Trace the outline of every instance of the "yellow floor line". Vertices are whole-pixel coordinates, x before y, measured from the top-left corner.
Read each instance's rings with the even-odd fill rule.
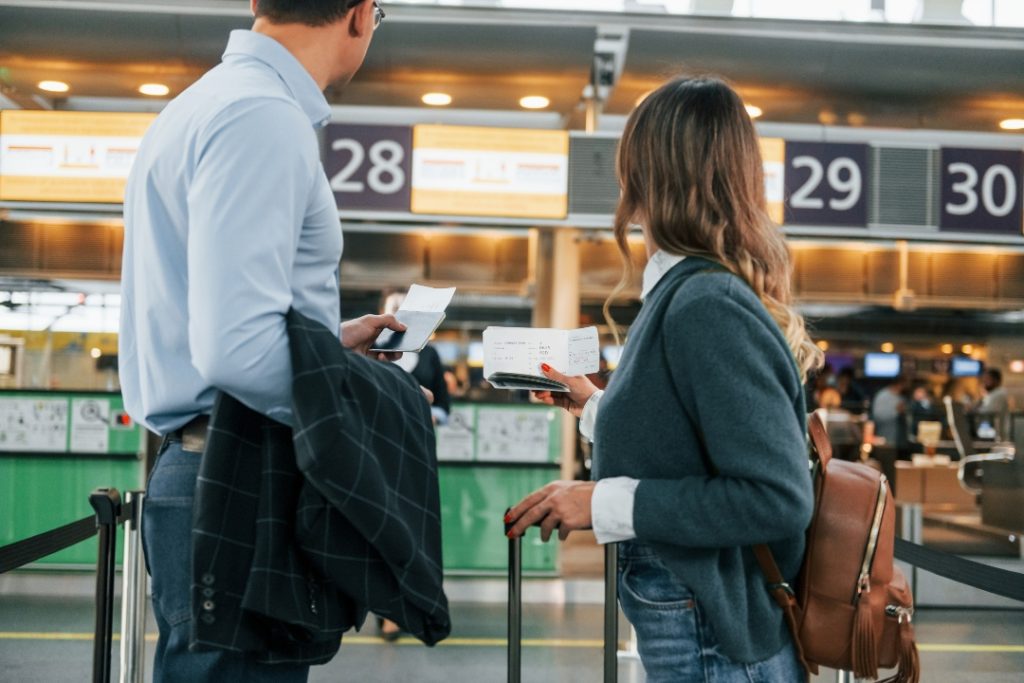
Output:
[[[920,652],[949,653],[987,653],[1024,654],[1024,645],[918,643]],[[39,641],[92,641],[93,633],[59,632],[0,632],[0,640]],[[587,649],[599,649],[603,647],[603,641],[596,639],[528,639],[521,641],[524,647],[582,648]],[[410,637],[403,637],[393,643],[387,643],[376,636],[354,635],[343,638],[344,645],[385,646],[393,645],[404,646],[421,646],[419,641]],[[460,647],[505,647],[507,641],[502,638],[477,638],[455,637],[441,642],[439,646]],[[145,639],[150,642],[156,642],[157,635],[149,632]],[[114,634],[114,640],[119,640],[119,634]]]

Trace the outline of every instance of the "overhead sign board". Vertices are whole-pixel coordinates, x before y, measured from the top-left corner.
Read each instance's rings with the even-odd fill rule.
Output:
[[[795,225],[846,226],[867,226],[868,146],[863,144],[786,142],[785,186],[786,196],[785,223]]]
[[[426,125],[417,125],[413,132],[412,212],[422,214],[558,219],[566,217],[568,205],[568,157],[569,135],[564,131],[508,129]]]
[[[407,126],[391,126],[332,124],[326,128],[324,151],[324,167],[335,195],[338,208],[344,211],[373,211],[408,212],[410,204],[412,150],[412,128]]]
[[[785,156],[786,142],[780,138],[759,138],[759,142],[763,163],[766,198],[769,215],[775,223],[781,224],[784,219],[785,173]]]
[[[951,231],[1021,236],[1022,230],[1022,183],[1024,156],[1021,152],[1012,150],[956,148],[942,148],[941,157],[940,230]]]
[[[108,113],[5,110],[0,113],[0,201],[36,201],[117,203],[123,202],[125,183],[142,138],[156,115],[145,113]]]

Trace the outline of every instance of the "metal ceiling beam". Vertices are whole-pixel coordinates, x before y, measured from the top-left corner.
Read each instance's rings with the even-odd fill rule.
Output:
[[[1024,35],[1019,29],[966,26],[937,26],[830,21],[808,21],[733,17],[541,10],[396,5],[388,7],[388,21],[416,23],[563,26],[596,28],[613,20],[617,26],[627,29],[742,37],[784,39],[796,41],[1024,51]],[[0,6],[55,10],[102,11],[189,15],[250,16],[248,0],[158,0],[154,3],[135,0],[0,0]]]

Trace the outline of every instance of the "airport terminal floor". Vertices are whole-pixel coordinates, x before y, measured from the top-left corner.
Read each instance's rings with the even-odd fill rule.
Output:
[[[266,661],[328,659],[309,673],[310,682],[794,683],[804,656],[816,683],[1024,683],[1024,0],[0,0],[0,683],[142,683],[173,674],[201,683],[245,683]],[[213,676],[211,662],[227,650],[245,653]],[[296,680],[281,666],[268,678]]]
[[[453,603],[454,630],[449,640],[430,650],[407,636],[392,643],[378,638],[376,626],[369,622],[361,633],[344,637],[341,652],[330,664],[311,668],[310,682],[322,683],[334,681],[369,681],[443,683],[454,681],[504,681],[506,676],[505,627],[504,604]],[[89,598],[19,597],[4,599],[0,605],[0,660],[5,666],[0,680],[25,683],[86,680],[91,669],[93,605]],[[1024,671],[1024,616],[1014,611],[921,610],[914,618],[922,662],[922,680],[931,683],[1015,683]],[[589,604],[546,605],[534,604],[524,607],[523,681],[570,683],[601,680],[601,606]],[[642,683],[646,678],[636,658],[622,657],[619,664],[619,682]],[[150,622],[145,642],[149,659],[155,646],[155,625]],[[835,681],[835,672],[824,670],[814,681]]]

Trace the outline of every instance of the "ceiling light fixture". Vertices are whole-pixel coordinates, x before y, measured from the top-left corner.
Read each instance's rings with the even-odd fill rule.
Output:
[[[452,96],[446,93],[436,92],[430,92],[432,93],[427,93],[422,96],[421,101],[428,106],[446,106],[452,103]]]
[[[1011,118],[1001,121],[999,125],[1001,129],[1006,130],[1018,131],[1019,130],[1024,130],[1024,119],[1020,118]]]
[[[168,95],[171,89],[167,85],[156,83],[148,83],[140,86],[138,90],[141,94],[149,96],[160,97]]]
[[[747,113],[750,117],[755,119],[763,115],[763,111],[761,108],[754,105],[745,105],[745,109]]]
[[[954,349],[953,345],[949,343],[941,344],[941,349],[942,353],[947,354],[952,354]]]
[[[815,344],[820,350],[824,351],[828,351],[829,347],[829,343],[824,340],[820,340]]]
[[[885,353],[892,353],[894,350],[894,345],[890,342],[886,342],[881,344],[881,351]]]
[[[547,108],[550,104],[549,98],[542,96],[532,95],[534,96],[526,96],[520,99],[519,102],[520,106],[525,109],[531,109],[535,110]]]
[[[64,93],[69,91],[70,87],[67,83],[53,80],[45,80],[38,83],[38,88],[47,92],[60,93]]]

